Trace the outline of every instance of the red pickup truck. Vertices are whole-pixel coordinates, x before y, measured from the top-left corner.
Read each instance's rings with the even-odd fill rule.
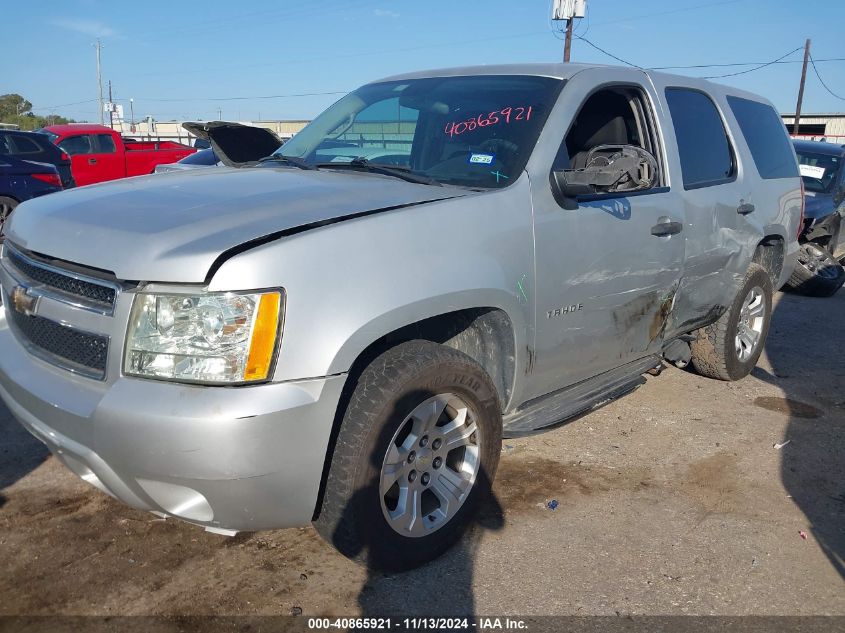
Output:
[[[194,153],[197,149],[171,141],[136,141],[124,138],[109,127],[90,124],[65,124],[45,127],[40,131],[48,135],[52,142],[70,156],[72,173],[77,185],[81,186],[131,176],[151,174],[157,165],[176,162],[188,155]]]

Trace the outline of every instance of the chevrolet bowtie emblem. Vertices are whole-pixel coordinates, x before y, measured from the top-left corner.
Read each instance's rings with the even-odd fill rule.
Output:
[[[35,316],[39,298],[28,294],[27,288],[20,286],[15,286],[11,293],[11,298],[12,306],[15,311],[26,316]]]

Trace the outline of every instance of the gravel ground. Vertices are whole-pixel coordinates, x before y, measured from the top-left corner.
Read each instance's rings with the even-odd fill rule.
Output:
[[[129,509],[77,479],[19,427],[0,404],[0,614],[195,615],[288,614],[301,608],[302,615],[411,614],[593,615],[598,614],[845,615],[845,364],[842,360],[845,325],[845,291],[821,301],[779,294],[767,351],[752,376],[732,384],[702,378],[684,370],[668,369],[633,394],[549,433],[506,442],[495,487],[497,497],[462,543],[440,559],[414,572],[392,576],[368,571],[339,556],[309,528],[224,537],[208,534],[196,527]]]

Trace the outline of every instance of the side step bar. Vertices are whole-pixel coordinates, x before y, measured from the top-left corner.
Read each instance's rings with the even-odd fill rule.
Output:
[[[641,375],[663,363],[658,356],[649,356],[604,373],[553,393],[527,402],[514,412],[504,417],[503,436],[507,438],[528,435],[544,431],[561,424],[575,417],[589,412],[634,390],[646,381]]]

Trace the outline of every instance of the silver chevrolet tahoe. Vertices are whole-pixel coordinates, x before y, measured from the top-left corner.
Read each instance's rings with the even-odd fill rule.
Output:
[[[795,264],[802,203],[798,166],[786,132],[772,105],[758,96],[705,81],[627,68],[550,64],[460,68],[392,77],[363,86],[332,105],[290,141],[262,160],[224,126],[204,126],[226,167],[127,179],[68,191],[22,204],[10,219],[0,261],[0,396],[14,416],[76,475],[135,508],[181,519],[223,534],[309,524],[346,555],[385,568],[408,568],[435,557],[459,537],[494,480],[502,438],[544,430],[629,392],[665,360],[712,378],[737,381],[755,366],[769,329],[773,290],[784,284]]]

